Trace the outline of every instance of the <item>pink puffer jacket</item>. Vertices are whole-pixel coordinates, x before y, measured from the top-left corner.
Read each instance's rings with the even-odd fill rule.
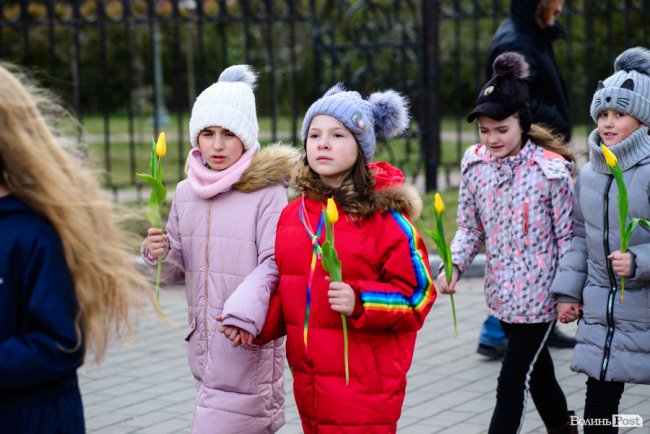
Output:
[[[262,329],[267,311],[269,299],[277,284],[278,276],[274,255],[276,225],[281,211],[288,201],[284,183],[297,153],[294,149],[284,146],[270,146],[256,154],[251,165],[232,189],[206,200],[196,196],[187,179],[178,184],[166,229],[170,243],[170,250],[163,262],[163,280],[168,283],[185,282],[187,295],[189,328],[186,335],[190,368],[197,381],[197,396],[192,433],[273,433],[284,424],[284,391],[283,376],[285,352],[285,339],[279,339],[260,347],[243,345],[234,349],[227,337],[216,331],[220,324],[215,319],[229,303],[242,312],[239,317],[247,319],[245,328],[255,335]],[[157,263],[143,246],[142,255],[152,267]]]

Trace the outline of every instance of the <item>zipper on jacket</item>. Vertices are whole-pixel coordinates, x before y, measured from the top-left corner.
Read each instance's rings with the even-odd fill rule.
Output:
[[[614,305],[613,301],[617,290],[617,286],[616,281],[612,267],[611,262],[607,257],[610,253],[609,246],[609,222],[608,218],[609,212],[609,193],[614,177],[610,175],[604,193],[604,205],[603,228],[603,242],[605,254],[607,270],[610,282],[610,289],[608,297],[607,307],[606,311],[607,331],[600,373],[600,380],[604,382],[608,366],[613,335],[615,330],[613,312]]]
[[[523,214],[522,218],[523,222],[523,232],[524,236],[528,234],[529,226],[528,217],[529,219],[529,199],[527,196],[524,200],[523,209]]]
[[[206,345],[206,353],[209,354],[210,342],[208,330],[209,330],[208,326],[209,322],[208,320],[209,292],[209,273],[210,269],[209,264],[209,245],[210,239],[211,217],[212,200],[208,202],[207,233],[205,247],[205,270],[204,293],[205,299],[203,312],[204,314],[203,321],[204,319],[204,333]],[[205,356],[205,362],[207,365],[207,355]],[[203,367],[205,372],[206,364]]]

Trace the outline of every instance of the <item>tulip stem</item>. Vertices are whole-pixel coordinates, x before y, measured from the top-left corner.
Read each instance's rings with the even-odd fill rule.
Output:
[[[345,314],[341,314],[342,324],[343,328],[344,344],[344,360],[345,368],[346,382],[346,386],[349,385],[349,369],[348,346],[348,338],[346,318]]]
[[[624,283],[625,279],[623,276],[621,279],[621,295],[620,299],[619,304],[622,304],[624,297]]]
[[[455,306],[454,298],[453,294],[449,294],[451,303],[453,319],[454,333],[455,338],[457,335],[457,320]]]

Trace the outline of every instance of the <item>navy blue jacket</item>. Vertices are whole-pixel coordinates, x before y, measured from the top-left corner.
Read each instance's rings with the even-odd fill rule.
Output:
[[[77,381],[76,369],[83,363],[83,346],[78,347],[74,323],[78,310],[72,277],[68,268],[58,233],[48,220],[38,215],[13,195],[0,197],[0,433],[84,433],[84,425],[82,404]]]
[[[564,81],[560,74],[555,58],[552,42],[565,34],[559,24],[544,29],[540,28],[535,19],[535,11],[540,0],[511,0],[510,16],[503,21],[493,37],[488,53],[486,65],[486,76],[489,80],[493,73],[492,64],[498,55],[508,51],[514,51],[523,55],[530,67],[530,74],[527,82],[530,94],[532,118],[533,123],[542,123],[564,137],[566,142],[570,141],[572,124],[569,95]]]

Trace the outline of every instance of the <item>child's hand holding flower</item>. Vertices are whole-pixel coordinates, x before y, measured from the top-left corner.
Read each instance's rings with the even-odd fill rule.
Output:
[[[349,317],[353,313],[355,305],[355,294],[350,285],[344,282],[330,282],[328,294],[328,299],[333,311],[339,312]],[[327,276],[326,280],[330,280]]]
[[[438,288],[442,293],[447,294],[456,294],[455,287],[459,279],[459,274],[458,269],[454,266],[452,270],[452,277],[448,284],[447,279],[444,268],[441,271],[436,280]]]
[[[618,276],[623,277],[629,277],[632,275],[633,261],[632,255],[629,251],[624,253],[619,250],[612,252],[608,257],[612,262],[612,266],[613,270]]]
[[[145,239],[145,244],[151,255],[156,258],[160,257],[164,257],[169,249],[169,244],[168,239],[166,234],[164,234],[162,229],[158,228],[148,228],[148,235],[146,241]]]

